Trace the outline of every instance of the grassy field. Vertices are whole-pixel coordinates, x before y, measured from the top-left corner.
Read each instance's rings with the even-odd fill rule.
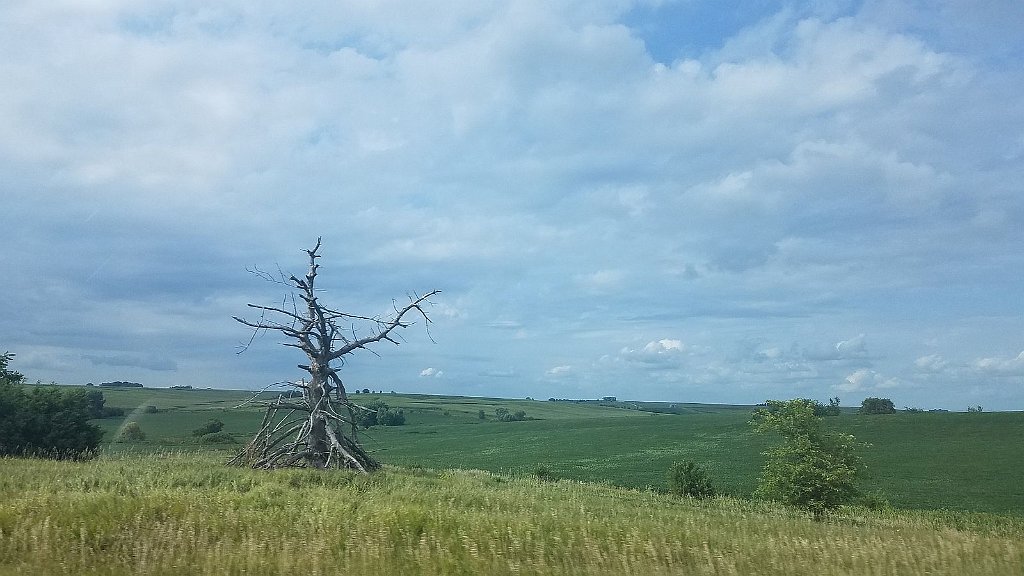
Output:
[[[365,477],[341,471],[287,470],[269,472],[227,467],[212,453],[109,456],[83,463],[0,458],[0,574],[593,574],[732,574],[789,575],[884,574],[1007,575],[1024,573],[1024,519],[980,514],[928,512],[873,512],[850,507],[822,523],[799,513],[764,503],[723,498],[701,503],[659,493],[563,480],[556,482],[470,471],[393,468]]]
[[[753,491],[767,439],[754,434],[747,424],[751,408],[686,404],[640,404],[638,408],[675,411],[671,414],[630,409],[634,404],[622,401],[611,406],[542,401],[411,395],[354,395],[359,403],[379,399],[406,411],[407,425],[398,427],[373,427],[362,437],[375,456],[386,464],[432,468],[464,468],[516,474],[536,472],[541,467],[555,477],[639,488],[664,486],[666,471],[674,460],[692,460],[705,465],[717,487],[726,494],[745,498]],[[880,495],[896,508],[942,509],[1024,515],[1024,488],[1018,480],[1024,473],[1024,413],[901,413],[892,415],[862,416],[847,414],[828,419],[829,425],[854,434],[859,440],[871,444],[863,450],[868,469],[862,486],[866,492]],[[123,407],[130,413],[127,418],[99,420],[111,441],[124,421],[136,420],[148,436],[143,443],[110,443],[104,448],[107,454],[177,450],[212,450],[224,457],[237,446],[200,446],[190,432],[213,417],[225,421],[225,430],[242,442],[255,430],[263,413],[257,408],[231,409],[249,397],[247,392],[210,390],[103,389],[109,405]],[[497,422],[493,413],[498,407],[524,411],[535,421]],[[146,413],[145,406],[157,406],[158,413]],[[478,419],[482,409],[487,419]]]

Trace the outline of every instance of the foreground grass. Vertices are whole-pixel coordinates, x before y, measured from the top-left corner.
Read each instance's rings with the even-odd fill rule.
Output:
[[[726,499],[701,504],[660,494],[575,482],[502,477],[483,472],[391,468],[368,477],[346,473],[293,470],[266,472],[224,467],[209,455],[168,454],[147,458],[133,456],[78,463],[0,459],[0,574],[662,574],[1024,574],[1024,520],[994,516],[916,512],[879,514],[852,509],[819,524],[798,513],[769,505]]]

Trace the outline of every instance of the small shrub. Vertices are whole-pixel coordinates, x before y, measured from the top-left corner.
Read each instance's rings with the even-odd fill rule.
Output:
[[[148,405],[144,408],[144,412],[147,414],[154,414],[159,412],[159,408],[156,406],[152,405]]]
[[[123,408],[110,406],[104,406],[102,409],[100,418],[109,418],[122,417],[125,415],[125,411]]]
[[[674,494],[699,499],[704,499],[714,497],[716,493],[705,470],[698,465],[690,461],[673,463],[668,473],[668,479],[669,491]]]
[[[237,442],[231,434],[221,431],[205,434],[199,437],[199,442],[203,444],[232,444]]]
[[[141,428],[138,423],[133,421],[126,424],[121,431],[118,438],[119,441],[141,441],[145,440],[146,436],[145,432]]]
[[[481,420],[485,420],[486,418],[486,414],[484,410],[480,409],[478,412],[478,419]]]
[[[198,428],[193,430],[192,433],[194,436],[201,437],[207,435],[221,432],[224,426],[224,423],[218,419],[211,419]]]
[[[874,511],[884,511],[891,510],[892,506],[886,497],[881,492],[875,491],[869,493],[863,494],[859,500],[859,504],[864,507]]]
[[[547,465],[541,464],[536,467],[533,472],[533,475],[539,479],[544,480],[555,480],[556,478],[554,474]]]

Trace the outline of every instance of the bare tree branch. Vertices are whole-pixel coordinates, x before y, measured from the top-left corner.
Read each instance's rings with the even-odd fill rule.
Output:
[[[316,283],[318,275],[321,241],[319,237],[313,249],[307,250],[308,268],[305,276],[287,275],[279,269],[279,279],[257,268],[249,271],[262,279],[290,286],[296,291],[285,297],[282,306],[246,305],[260,312],[260,320],[253,321],[237,316],[232,319],[254,330],[251,337],[241,351],[248,349],[260,332],[275,331],[290,339],[283,345],[303,350],[309,362],[297,366],[309,374],[310,380],[287,384],[294,389],[292,394],[280,394],[276,400],[262,403],[268,409],[259,431],[249,443],[231,462],[259,468],[271,468],[284,466],[345,467],[367,472],[380,466],[362,447],[358,440],[355,410],[369,410],[350,401],[335,364],[344,366],[345,356],[357,350],[367,350],[376,354],[369,346],[382,340],[399,345],[398,331],[416,324],[409,316],[422,317],[428,337],[431,320],[424,307],[441,291],[433,290],[421,296],[415,293],[409,296],[409,303],[401,308],[393,301],[394,314],[388,317],[352,314],[323,306],[318,297]],[[358,337],[357,322],[368,324],[369,335]],[[254,402],[269,386],[238,407]],[[306,414],[300,421],[293,417],[296,412]],[[338,322],[349,324],[344,331]],[[344,433],[340,427],[346,425],[349,429]]]

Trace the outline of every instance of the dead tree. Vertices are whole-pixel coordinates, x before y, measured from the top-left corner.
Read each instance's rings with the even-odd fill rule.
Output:
[[[391,332],[413,325],[406,316],[418,315],[429,325],[430,319],[424,307],[440,291],[435,290],[421,296],[413,294],[404,308],[394,304],[394,314],[387,317],[359,316],[327,308],[318,300],[316,284],[321,243],[319,237],[314,248],[306,251],[309,259],[309,268],[304,278],[280,276],[280,282],[295,290],[281,307],[247,304],[260,312],[259,320],[252,321],[236,316],[235,320],[253,329],[251,342],[262,331],[277,331],[290,339],[285,346],[298,348],[307,355],[308,363],[297,365],[310,377],[287,385],[302,394],[281,394],[272,401],[261,401],[259,393],[249,400],[266,406],[266,412],[259,431],[241,452],[232,459],[232,463],[259,468],[297,467],[348,468],[368,472],[379,467],[379,463],[363,449],[359,442],[355,415],[357,410],[367,410],[350,401],[338,372],[347,355],[379,341],[398,343]],[[359,338],[354,323],[368,325],[367,334]],[[257,270],[257,274],[272,280],[270,275]]]

